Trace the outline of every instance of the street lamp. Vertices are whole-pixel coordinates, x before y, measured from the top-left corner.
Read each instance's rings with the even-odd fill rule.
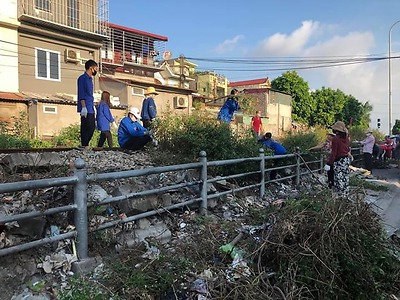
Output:
[[[391,66],[391,33],[393,28],[396,24],[400,23],[400,20],[399,20],[392,24],[391,28],[390,26],[389,35],[389,69],[388,67],[389,75],[389,136],[391,133],[393,123],[392,116],[392,85]]]

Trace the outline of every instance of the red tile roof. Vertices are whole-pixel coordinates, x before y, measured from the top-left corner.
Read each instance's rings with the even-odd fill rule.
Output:
[[[19,93],[7,92],[0,92],[0,99],[5,100],[23,101],[25,100],[25,96]]]
[[[108,23],[109,27],[115,29],[117,29],[129,32],[136,34],[143,35],[145,36],[154,38],[158,40],[164,41],[168,41],[168,37],[155,34],[139,30],[127,27],[124,26],[111,23]]]
[[[231,82],[227,85],[230,87],[243,86],[247,85],[251,85],[264,84],[268,82],[268,78],[260,78],[262,79],[258,79],[243,81]]]

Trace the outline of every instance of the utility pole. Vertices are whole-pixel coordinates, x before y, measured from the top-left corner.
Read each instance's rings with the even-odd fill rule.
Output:
[[[184,73],[184,56],[181,54],[179,58],[180,64],[180,72],[179,83],[179,87],[182,88],[184,87],[185,76]]]
[[[392,83],[391,64],[391,33],[393,28],[396,24],[400,23],[400,20],[399,20],[394,23],[391,26],[389,30],[389,60],[388,58],[389,66],[388,70],[389,72],[389,121],[389,130],[388,134],[391,135],[393,126],[392,107]]]

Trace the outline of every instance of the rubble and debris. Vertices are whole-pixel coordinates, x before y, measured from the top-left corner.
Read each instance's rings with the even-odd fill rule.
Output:
[[[159,261],[166,251],[173,254],[178,258],[184,258],[183,247],[192,247],[188,253],[199,259],[203,255],[216,250],[212,255],[204,256],[211,265],[204,263],[202,273],[190,273],[191,277],[179,280],[185,283],[187,290],[197,294],[197,299],[211,299],[211,294],[220,280],[226,280],[226,288],[230,288],[229,283],[245,281],[253,275],[253,264],[261,265],[265,269],[261,280],[277,280],[277,272],[268,265],[256,261],[255,254],[247,250],[245,245],[251,240],[259,251],[265,250],[263,244],[266,236],[274,237],[279,226],[275,226],[275,220],[266,216],[258,225],[247,223],[252,219],[248,215],[249,209],[272,209],[283,210],[299,197],[301,190],[311,191],[316,188],[315,178],[303,176],[300,188],[295,188],[287,182],[279,182],[267,185],[266,194],[262,199],[257,196],[238,193],[224,196],[209,202],[210,214],[206,217],[201,217],[197,211],[188,209],[172,212],[162,217],[158,216],[142,219],[109,229],[110,235],[118,237],[111,246],[120,253],[127,247],[141,247],[146,249],[139,255],[135,255],[138,263],[131,265],[141,269],[149,268],[149,261]],[[194,172],[178,172],[174,174],[167,173],[130,180],[104,182],[90,186],[92,193],[88,198],[97,203],[113,195],[124,195],[151,187],[179,182],[198,180],[198,174]],[[153,166],[145,153],[138,152],[133,160],[131,155],[122,152],[106,151],[100,153],[73,151],[59,154],[62,161],[71,162],[77,157],[81,157],[85,160],[88,173],[105,172],[143,168]],[[100,224],[113,220],[123,219],[156,207],[165,207],[179,202],[182,197],[181,193],[171,192],[150,197],[147,206],[142,203],[142,199],[135,198],[128,204],[124,206],[123,202],[103,205],[103,209],[96,210],[89,216],[90,228],[94,229]],[[53,201],[63,204],[72,201],[67,187],[58,187],[53,189],[39,190],[32,194],[30,191],[0,196],[3,216],[21,212],[27,209],[41,210],[48,207],[48,202]],[[73,275],[70,264],[76,260],[76,247],[73,240],[68,244],[62,244],[56,249],[50,247],[35,271],[52,277],[54,289],[60,289],[68,284],[68,278]],[[69,214],[64,214],[56,221],[46,222],[45,227],[47,236],[54,236],[74,229],[68,222]],[[7,247],[15,243],[17,244],[26,237],[13,235],[11,229],[19,223],[8,223],[0,236],[0,247]],[[237,188],[237,184],[221,180],[208,187],[208,193]],[[239,231],[240,239],[248,239],[238,246],[228,240],[233,230]],[[280,227],[292,233],[291,240],[296,237],[296,223],[286,223],[287,227]],[[19,298],[24,293],[30,297],[34,296],[32,291],[24,291],[22,282],[19,290],[13,291]],[[103,265],[95,270],[95,278],[101,278],[102,274],[110,271]],[[195,236],[201,232],[203,237],[209,235],[208,244],[196,244],[203,242]],[[5,277],[8,272],[1,270],[0,284],[6,281]],[[184,190],[189,195],[199,191],[189,188]],[[223,222],[235,227],[228,229],[220,227]],[[108,247],[97,251],[109,252],[112,247]],[[218,265],[225,271],[217,272]],[[325,175],[317,175],[323,180]],[[38,280],[37,288],[42,286]],[[228,254],[224,258],[221,252]]]

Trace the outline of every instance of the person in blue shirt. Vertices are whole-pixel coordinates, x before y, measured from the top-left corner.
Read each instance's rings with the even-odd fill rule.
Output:
[[[157,108],[154,99],[155,96],[158,95],[154,87],[148,87],[144,95],[145,95],[145,99],[144,99],[142,104],[141,119],[145,128],[150,128],[152,123],[155,119],[157,115]]]
[[[106,91],[102,91],[101,100],[96,108],[97,112],[96,115],[97,129],[101,131],[97,146],[102,148],[106,140],[107,140],[108,145],[111,149],[113,146],[113,142],[112,135],[110,129],[110,125],[111,123],[115,124],[110,108],[111,104],[110,99],[110,93]]]
[[[273,140],[271,132],[267,132],[264,136],[264,138],[262,141],[262,145],[266,147],[267,149],[271,149],[273,151],[274,155],[283,155],[288,154],[288,153],[285,147],[279,143]],[[276,180],[277,170],[271,170],[270,173],[270,180]],[[277,166],[281,160],[279,159],[274,159],[273,162],[273,167]]]
[[[118,130],[118,143],[122,149],[133,150],[139,150],[143,149],[148,142],[152,140],[152,136],[151,132],[141,125],[139,121],[140,119],[140,112],[138,108],[132,107],[129,111],[127,116],[122,119],[119,125]]]
[[[230,124],[233,118],[234,112],[240,110],[240,107],[238,103],[238,99],[236,95],[240,92],[236,89],[232,89],[231,93],[229,97],[225,102],[221,108],[217,117],[217,118],[221,123],[225,123]]]
[[[94,92],[93,78],[97,73],[98,64],[93,60],[88,60],[85,64],[85,72],[81,75],[79,77],[77,81],[77,94],[78,99],[77,104],[77,112],[79,112],[81,117],[80,132],[81,143],[81,147],[88,148],[91,139],[95,130],[95,120],[94,101],[93,90]]]
[[[267,132],[264,137],[264,139],[262,143],[266,148],[273,150],[275,156],[276,155],[282,155],[287,154],[287,151],[284,146],[277,142],[272,139],[272,134],[269,132]]]

